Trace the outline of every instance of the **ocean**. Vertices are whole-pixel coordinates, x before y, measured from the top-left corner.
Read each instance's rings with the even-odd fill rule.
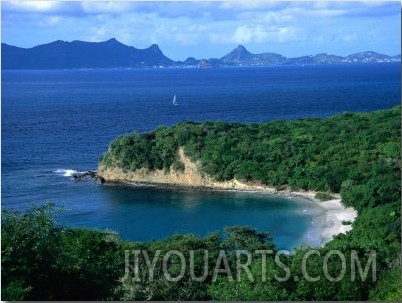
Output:
[[[209,191],[163,188],[156,186],[138,187],[99,185],[91,181],[75,182],[70,175],[77,171],[96,170],[98,158],[106,152],[109,142],[120,135],[134,131],[143,132],[151,130],[160,125],[170,126],[183,121],[223,121],[253,123],[313,117],[323,118],[337,113],[368,111],[389,108],[400,103],[400,64],[379,64],[303,66],[284,66],[245,68],[195,69],[122,69],[100,70],[3,70],[1,88],[1,135],[1,178],[1,209],[27,209],[32,203],[40,205],[51,201],[67,209],[56,219],[61,225],[116,230],[124,240],[143,241],[165,238],[175,233],[191,233],[202,236],[230,225],[246,225],[272,234],[279,249],[290,249],[302,242],[318,210],[311,205],[283,197],[272,197],[257,193]],[[180,106],[173,106],[172,101],[174,94]]]

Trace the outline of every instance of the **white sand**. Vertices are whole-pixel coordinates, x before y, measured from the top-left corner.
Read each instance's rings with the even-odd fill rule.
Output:
[[[292,192],[291,195],[297,197],[308,200],[323,210],[319,215],[312,216],[311,226],[305,235],[303,242],[312,247],[319,247],[332,240],[333,236],[346,232],[352,229],[352,225],[343,225],[341,221],[348,221],[353,222],[357,216],[357,212],[352,208],[345,208],[341,203],[340,194],[330,194],[335,198],[328,201],[320,201],[314,198],[316,192]]]

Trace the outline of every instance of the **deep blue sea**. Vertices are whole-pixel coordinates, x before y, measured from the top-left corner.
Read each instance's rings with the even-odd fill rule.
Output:
[[[146,187],[102,186],[91,182],[76,182],[71,179],[71,171],[96,170],[98,158],[107,150],[108,143],[121,134],[133,131],[142,132],[151,130],[160,125],[170,126],[182,121],[226,121],[250,123],[277,120],[290,120],[307,117],[326,117],[337,113],[367,111],[389,108],[400,103],[400,64],[369,64],[363,65],[290,66],[251,68],[190,69],[49,70],[23,71],[3,70],[1,84],[1,135],[1,179],[2,208],[23,210],[33,203],[42,204],[51,201],[68,209],[56,219],[64,225],[116,230],[123,239],[142,241],[165,238],[175,233],[192,233],[202,236],[230,225],[246,225],[272,233],[279,249],[289,249],[301,242],[317,209],[312,206],[284,198],[252,193],[162,189],[156,186]],[[172,106],[173,95],[177,96],[179,106]]]

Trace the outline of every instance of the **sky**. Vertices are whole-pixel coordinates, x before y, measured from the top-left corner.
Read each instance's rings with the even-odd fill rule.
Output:
[[[98,42],[114,38],[127,45],[142,49],[157,43],[165,55],[174,60],[184,60],[191,56],[197,59],[208,58],[221,58],[239,45],[243,45],[252,53],[274,52],[290,57],[328,53],[344,56],[362,51],[370,50],[389,55],[401,54],[401,1],[368,1],[364,2],[350,1],[239,1],[159,1],[155,2],[145,1],[45,1],[27,0],[25,1],[1,1],[1,42],[26,48],[59,40],[68,41],[76,40]]]

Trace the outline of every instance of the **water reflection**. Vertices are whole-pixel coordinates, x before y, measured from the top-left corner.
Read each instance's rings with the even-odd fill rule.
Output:
[[[143,241],[166,238],[175,233],[191,233],[202,236],[215,231],[222,231],[226,226],[239,225],[245,225],[250,226],[260,231],[266,231],[272,234],[279,249],[291,249],[301,241],[309,226],[310,216],[316,213],[308,203],[302,203],[286,197],[268,195],[263,193],[257,193],[226,191],[220,191],[150,186],[144,187],[136,186],[130,187],[118,185],[102,187],[103,200],[108,201],[110,224],[112,228],[118,231],[123,238],[132,240]],[[308,213],[302,212],[307,209]]]

